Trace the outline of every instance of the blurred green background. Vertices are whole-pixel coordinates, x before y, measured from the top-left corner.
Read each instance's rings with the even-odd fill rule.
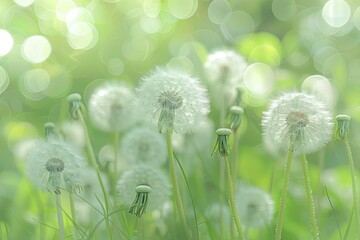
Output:
[[[354,147],[354,156],[358,156],[360,108],[360,3],[356,0],[347,1],[339,0],[326,1],[312,0],[157,0],[106,0],[80,1],[64,0],[55,1],[43,0],[0,0],[0,216],[0,221],[9,224],[28,222],[31,217],[25,215],[16,206],[27,204],[23,198],[27,193],[20,190],[26,181],[17,164],[23,157],[23,140],[43,135],[43,124],[50,120],[60,125],[67,117],[67,107],[66,96],[74,91],[82,94],[86,103],[94,87],[104,80],[116,79],[127,82],[135,87],[142,76],[155,66],[168,64],[181,67],[199,77],[206,84],[203,65],[209,53],[219,49],[228,48],[234,49],[246,59],[250,66],[244,76],[245,94],[242,99],[250,110],[246,112],[246,124],[243,128],[241,144],[244,151],[242,158],[252,161],[242,161],[242,176],[246,181],[268,189],[269,168],[276,166],[274,159],[263,150],[260,124],[262,111],[266,109],[269,99],[284,91],[307,90],[324,97],[335,115],[345,113],[352,117],[351,143]],[[346,203],[350,195],[350,177],[341,144],[333,140],[324,152],[311,155],[308,160],[317,159],[319,154],[325,154],[324,177],[331,189],[333,201],[339,205],[340,218],[349,217],[341,211],[349,208]],[[336,228],[329,203],[325,201],[325,205],[329,208],[325,215],[329,220],[320,221],[320,227],[331,232]],[[109,137],[105,134],[92,130],[98,137],[94,145],[97,152]],[[298,201],[298,191],[290,201],[288,211],[296,218],[300,212],[291,201]],[[313,161],[314,169],[314,180],[318,177],[317,161]],[[296,232],[297,225],[295,221],[288,226]],[[314,75],[322,75],[312,78],[305,83],[305,79]],[[282,173],[282,163],[278,163],[279,173]],[[211,95],[211,102],[216,101],[216,97]],[[281,177],[277,181],[280,189]],[[341,198],[344,191],[347,198]],[[316,85],[318,77],[321,85]],[[216,111],[210,114],[215,118]],[[292,189],[296,192],[296,185]]]

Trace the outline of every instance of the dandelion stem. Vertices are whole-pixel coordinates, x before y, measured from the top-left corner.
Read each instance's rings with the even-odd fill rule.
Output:
[[[59,229],[59,240],[65,240],[65,233],[63,217],[62,213],[62,209],[60,196],[59,194],[55,194],[55,195],[57,210],[58,223]]]
[[[313,199],[309,173],[307,159],[306,160],[306,156],[303,152],[302,155],[302,163],[304,178],[306,190],[306,196],[308,209],[308,213],[310,218],[310,222],[311,226],[310,225],[313,240],[318,240],[319,238],[319,232],[317,224],[316,217],[314,201]]]
[[[71,211],[72,222],[73,222],[75,234],[75,240],[81,239],[80,238],[79,233],[77,229],[77,218],[75,209],[73,193],[69,192],[69,199]]]
[[[352,154],[350,145],[347,137],[346,136],[343,140],[348,158],[351,171],[352,179],[353,200],[353,201],[355,216],[357,223],[357,228],[356,226],[358,237],[360,237],[360,205],[358,193],[357,179]]]
[[[166,132],[166,138],[168,153],[170,172],[172,182],[174,194],[176,205],[180,221],[187,234],[188,239],[191,239],[191,235],[190,230],[186,222],[185,213],[184,211],[180,193],[179,186],[176,175],[175,165],[173,153],[172,142],[172,133],[169,129]]]
[[[97,174],[97,176],[101,186],[103,195],[104,197],[106,212],[105,211],[104,215],[107,232],[109,238],[112,239],[112,234],[110,226],[109,215],[109,207],[108,200],[105,189],[102,182],[98,166],[93,148],[91,142],[88,132],[86,123],[80,109],[78,109],[76,113],[83,127],[86,141],[86,146],[90,160],[89,163],[91,166],[95,167]]]
[[[91,143],[88,131],[87,126],[86,124],[83,116],[81,110],[77,110],[77,115],[83,127],[84,131],[84,133],[86,141],[86,146],[89,157],[89,165],[93,167],[98,167],[96,160],[95,154]]]
[[[137,229],[137,240],[142,240],[143,238],[143,225],[142,227],[143,223],[141,216],[140,218],[137,218],[137,223],[136,221]]]
[[[245,239],[244,236],[244,235],[238,215],[235,203],[234,191],[233,186],[230,168],[229,160],[227,156],[223,156],[223,157],[225,164],[225,169],[227,177],[227,184],[229,197],[229,201],[233,218],[240,239]]]
[[[283,186],[280,203],[280,207],[279,212],[278,219],[275,231],[275,240],[280,240],[281,238],[282,229],[284,216],[284,210],[285,212],[287,194],[289,181],[290,175],[291,164],[293,156],[294,147],[293,143],[291,143],[289,148],[287,161],[285,166],[283,182]]]

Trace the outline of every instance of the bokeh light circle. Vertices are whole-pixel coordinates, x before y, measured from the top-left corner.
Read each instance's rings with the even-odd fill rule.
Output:
[[[155,18],[159,15],[161,8],[161,4],[160,0],[145,0],[143,3],[143,10],[146,16],[150,17],[151,18]]]
[[[25,86],[29,92],[35,93],[44,91],[49,85],[50,83],[50,77],[47,71],[43,69],[37,68],[39,69],[32,69],[26,72],[24,76],[24,82]]]
[[[214,0],[209,4],[208,11],[208,16],[211,22],[215,23],[216,24],[221,24],[223,20],[232,10],[232,8],[229,2],[225,0]]]
[[[9,76],[7,72],[4,68],[0,66],[0,94],[4,92],[7,88],[9,84]]]
[[[92,24],[85,22],[77,22],[68,27],[67,40],[70,46],[74,49],[82,49],[86,50],[90,49],[95,46],[98,40],[98,34],[97,30]]]
[[[256,63],[249,65],[245,70],[243,78],[245,88],[255,97],[262,98],[267,96],[272,90],[274,85],[275,77],[273,70],[266,64],[264,63]]]
[[[118,58],[113,58],[111,59],[110,59],[107,65],[107,68],[110,73],[111,74],[115,76],[121,75],[123,73],[124,69],[124,64],[122,60]]]
[[[22,55],[25,60],[31,63],[40,63],[45,61],[50,55],[52,50],[51,46],[49,42],[46,38],[42,36],[36,35],[37,36],[32,36],[26,39],[22,46]]]
[[[14,42],[14,41],[10,33],[7,31],[3,29],[0,29],[0,56],[4,56],[8,54],[11,50],[13,46]]]
[[[191,17],[196,12],[198,5],[198,0],[184,0],[180,1],[176,0],[168,0],[167,3],[168,9],[171,14],[172,15],[177,18],[180,19],[186,19]]]
[[[255,28],[255,22],[251,16],[247,13],[243,11],[234,11],[230,13],[226,15],[226,16],[222,22],[221,26],[221,30],[225,37],[230,40],[234,41],[240,36],[253,32]]]
[[[78,7],[70,10],[66,16],[66,22],[68,27],[71,27],[71,25],[76,23],[79,22],[83,22],[94,23],[94,19],[93,15],[88,9],[80,7]]]
[[[353,15],[353,23],[355,27],[359,30],[360,30],[360,7],[358,7],[355,11]]]
[[[329,80],[325,77],[321,75],[313,75],[308,77],[304,80],[304,81],[301,87],[302,91],[309,94],[317,96],[320,100],[324,102],[329,108],[333,107],[335,100],[335,98],[332,86]]]
[[[274,16],[278,19],[282,21],[287,21],[291,19],[295,16],[297,8],[296,3],[294,0],[274,0],[272,3],[272,9]]]
[[[350,8],[348,4],[345,0],[331,0],[327,1],[323,8],[322,12],[322,16],[325,21],[331,26],[337,28],[342,26],[346,24],[348,21],[350,17],[351,12]]]
[[[34,0],[14,0],[14,2],[18,5],[22,7],[27,7],[34,3],[36,1]]]

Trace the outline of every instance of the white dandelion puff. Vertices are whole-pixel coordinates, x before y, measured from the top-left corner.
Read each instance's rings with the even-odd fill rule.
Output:
[[[270,224],[273,218],[274,212],[274,204],[272,199],[270,195],[266,192],[261,189],[255,187],[247,186],[244,184],[239,184],[237,195],[237,204],[239,216],[243,224],[248,227],[262,227]]]
[[[117,191],[120,201],[125,205],[130,207],[129,212],[139,217],[143,214],[146,210],[151,211],[155,209],[158,209],[169,200],[171,192],[170,184],[169,180],[166,175],[156,168],[144,165],[139,165],[127,171],[122,175],[117,184]]]
[[[324,146],[330,139],[332,135],[332,130],[333,126],[331,114],[325,107],[323,103],[319,101],[316,97],[303,93],[286,93],[271,102],[268,111],[264,112],[262,121],[264,141],[270,151],[288,150],[293,143],[294,151],[296,153],[310,153],[318,150]]]
[[[142,82],[137,91],[139,109],[144,109],[146,117],[153,123],[158,125],[158,130],[161,132],[165,132],[168,130],[180,133],[185,133],[190,132],[202,123],[204,118],[209,113],[209,102],[206,89],[200,85],[198,79],[192,77],[186,73],[178,70],[167,67],[163,68],[158,67],[147,76],[142,78]]]
[[[245,59],[233,50],[218,50],[209,55],[204,65],[206,75],[209,81],[214,82],[223,82],[230,85],[235,86],[239,84],[243,76],[243,74],[247,66]]]
[[[54,192],[59,195],[62,189],[66,189],[67,191],[74,192],[82,189],[82,179],[80,173],[85,166],[85,160],[81,153],[74,147],[62,141],[47,141],[39,140],[34,145],[32,149],[28,152],[27,159],[27,167],[26,171],[29,178],[33,181],[35,185],[51,192]]]
[[[130,127],[134,122],[134,113],[132,104],[134,100],[134,95],[130,88],[129,88],[123,84],[114,81],[112,82],[107,82],[97,88],[91,96],[88,105],[89,115],[92,122],[95,126],[104,131],[122,131]]]
[[[122,155],[124,160],[129,165],[137,165],[141,163],[154,165],[159,166],[166,161],[167,157],[166,145],[165,140],[162,135],[152,129],[145,127],[135,127],[128,132],[122,139],[120,146]]]

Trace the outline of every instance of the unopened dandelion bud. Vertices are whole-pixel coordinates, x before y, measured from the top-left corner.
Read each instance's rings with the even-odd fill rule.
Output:
[[[229,140],[229,136],[232,132],[230,129],[226,128],[220,128],[216,130],[216,134],[218,135],[217,140],[213,149],[211,155],[214,155],[217,150],[222,157],[228,156],[229,152],[229,143],[228,145]]]
[[[67,100],[69,104],[69,112],[70,116],[73,120],[77,120],[78,118],[77,112],[78,110],[82,110],[81,95],[78,93],[71,93],[67,98]]]
[[[169,198],[171,190],[169,181],[165,175],[159,170],[153,167],[146,165],[138,165],[133,168],[125,172],[121,177],[118,182],[117,191],[119,195],[119,199],[125,204],[130,207],[128,212],[140,218],[147,210],[151,211],[162,206]],[[135,192],[136,194],[135,201],[133,197]]]
[[[339,115],[335,117],[337,121],[336,135],[339,139],[343,140],[348,136],[349,132],[349,127],[351,119],[351,117],[347,115]]]
[[[47,139],[51,139],[56,138],[57,135],[55,131],[55,124],[51,122],[48,122],[44,124],[45,134],[47,138]]]
[[[147,208],[149,194],[152,190],[150,186],[146,185],[140,185],[135,188],[136,196],[136,197],[134,201],[130,207],[129,212],[129,213],[134,215],[138,217],[139,218],[146,212],[146,208]]]
[[[244,111],[242,107],[236,106],[232,106],[230,109],[230,115],[229,113],[230,119],[230,128],[234,131],[235,131],[240,127],[243,113]]]

